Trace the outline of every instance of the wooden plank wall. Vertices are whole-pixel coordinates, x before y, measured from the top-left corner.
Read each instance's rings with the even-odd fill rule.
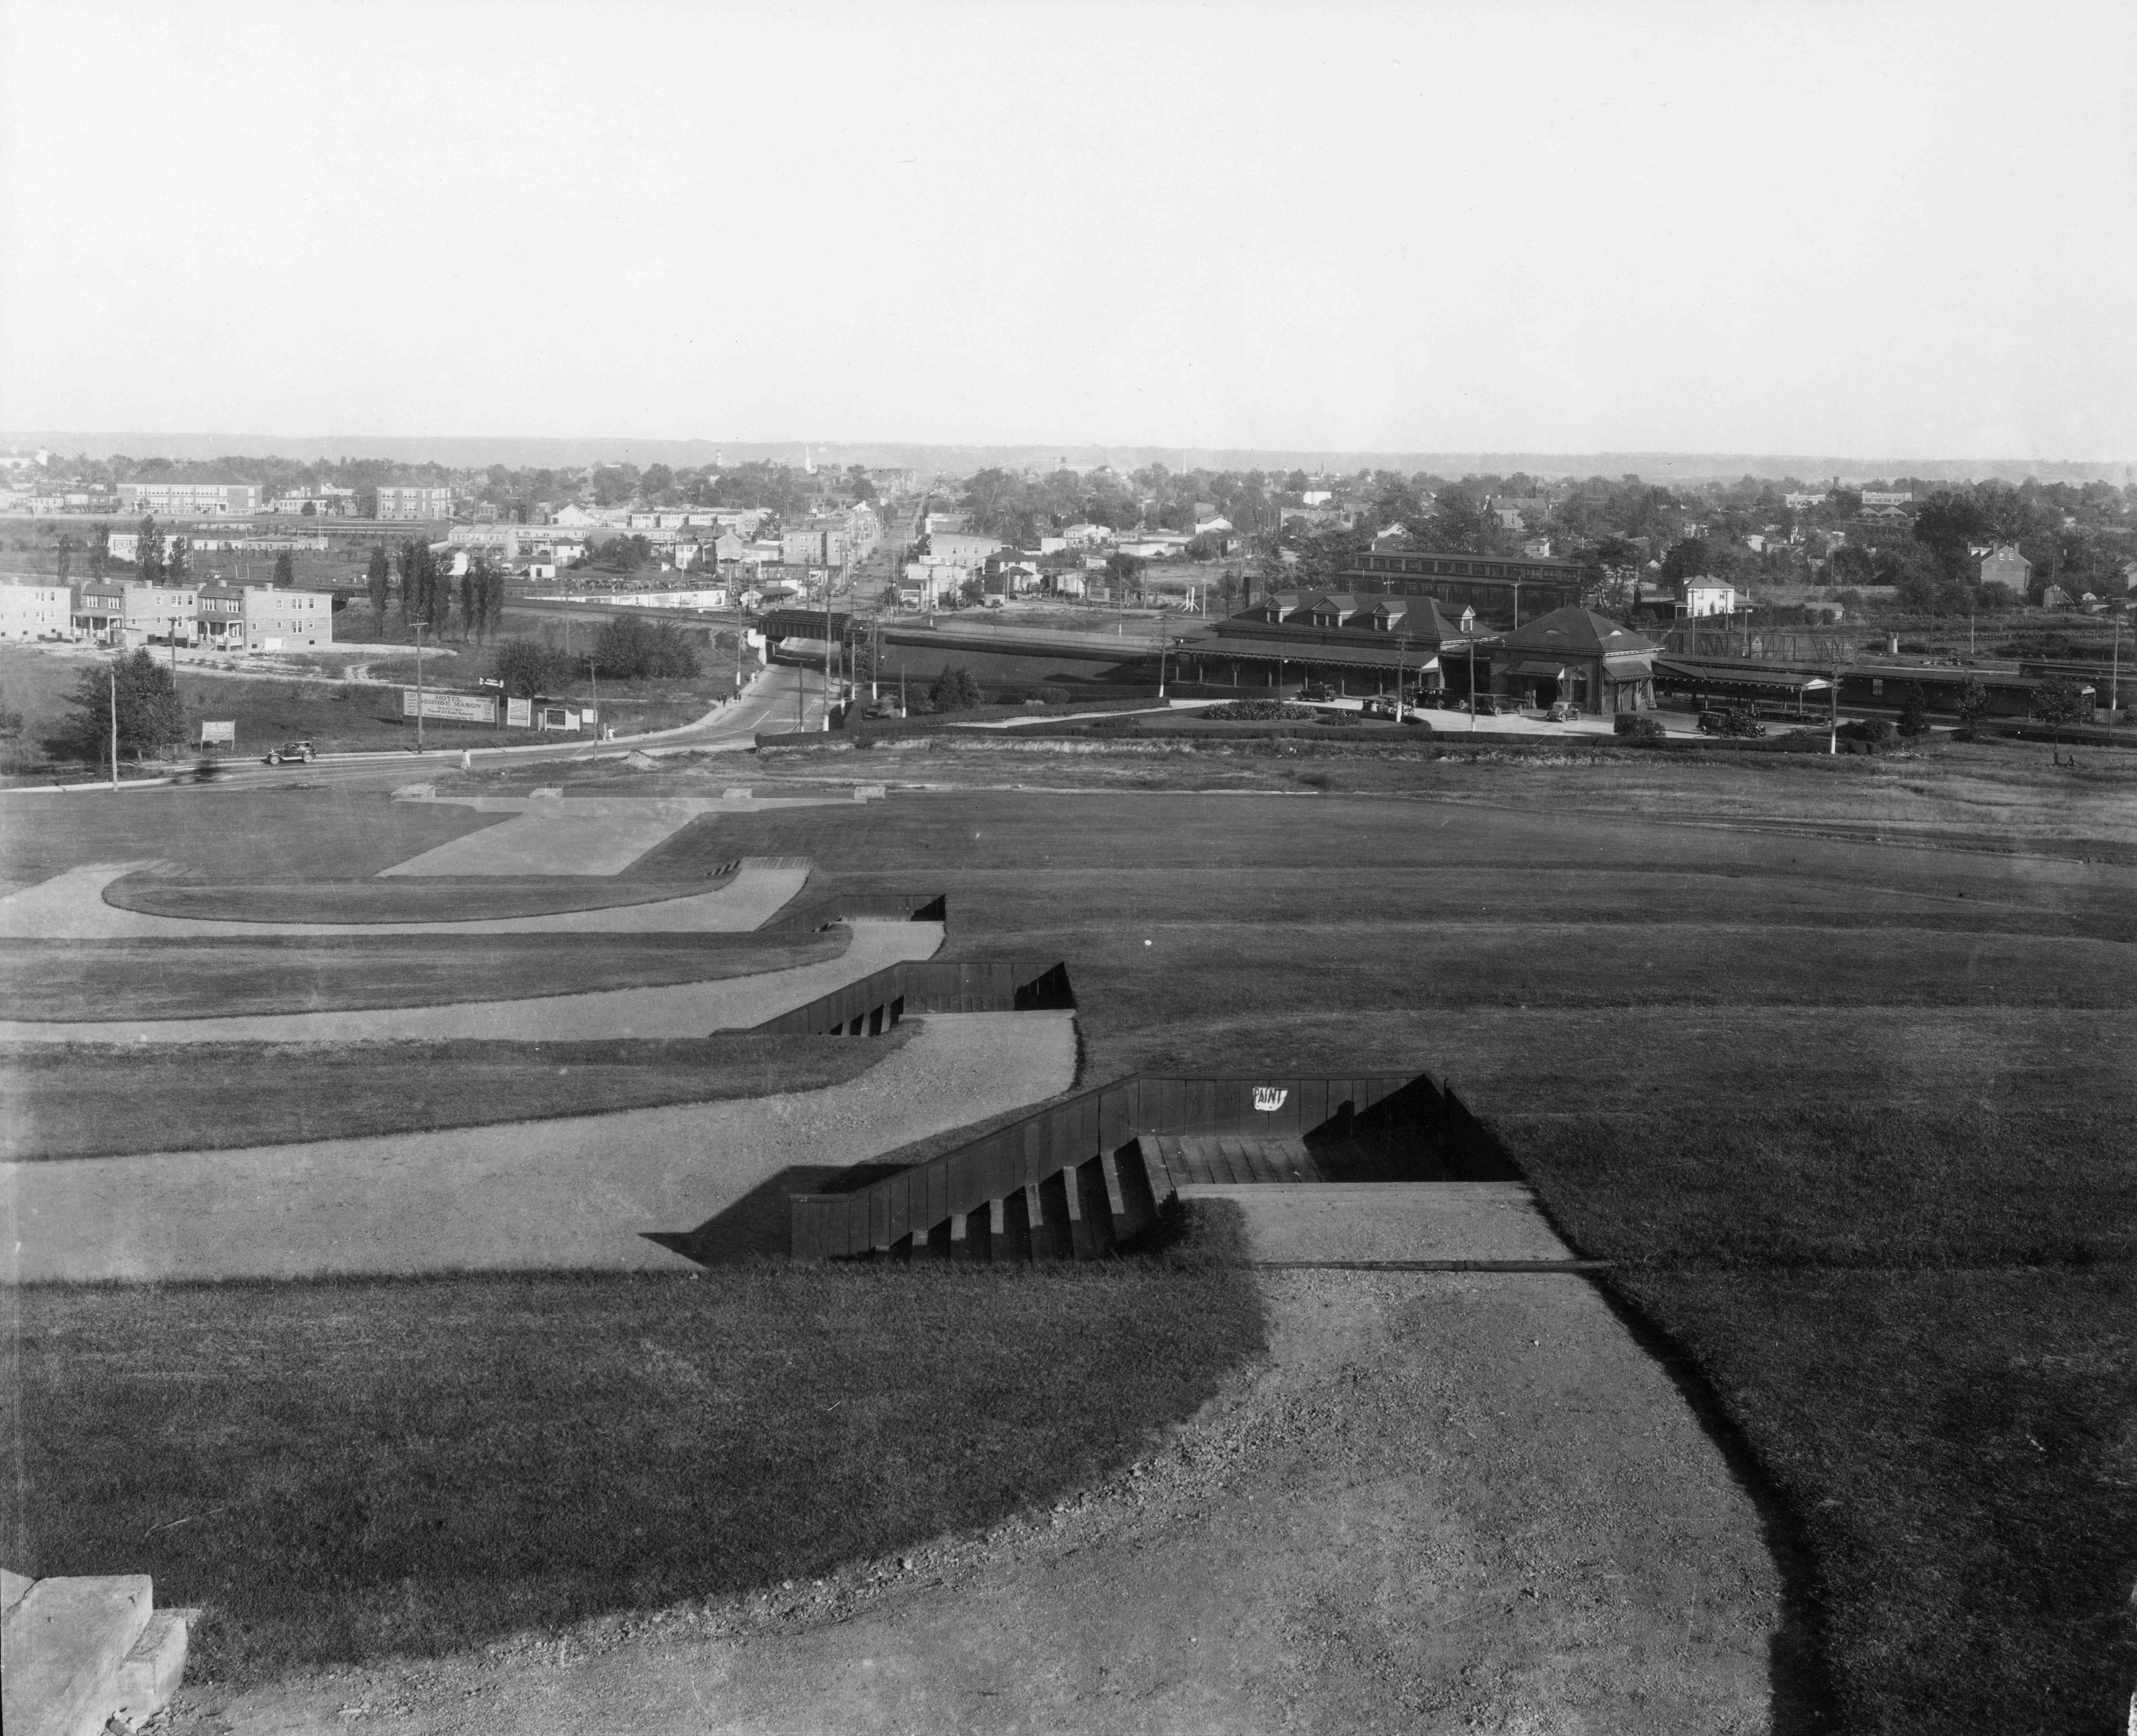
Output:
[[[1133,1076],[1073,1097],[850,1195],[793,1195],[790,1247],[796,1259],[860,1255],[942,1222],[1124,1145],[1138,1132],[1302,1137],[1346,1113],[1360,1116],[1400,1096],[1416,1115],[1438,1118],[1443,1134],[1473,1140],[1488,1138],[1459,1100],[1427,1074],[1351,1076]],[[1274,1109],[1257,1109],[1256,1090],[1283,1093]]]

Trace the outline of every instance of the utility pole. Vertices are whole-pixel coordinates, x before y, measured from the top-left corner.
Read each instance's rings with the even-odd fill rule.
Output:
[[[1476,663],[1476,641],[1473,635],[1468,643],[1469,673],[1469,693],[1470,733],[1475,733],[1478,698],[1477,688]]]
[[[417,751],[419,754],[425,751],[424,732],[425,712],[421,657],[422,644],[421,635],[428,621],[417,620],[410,623],[416,636],[416,650]]]
[[[110,670],[110,731],[111,787],[115,794],[119,788],[119,751],[118,705],[116,692],[116,659]]]

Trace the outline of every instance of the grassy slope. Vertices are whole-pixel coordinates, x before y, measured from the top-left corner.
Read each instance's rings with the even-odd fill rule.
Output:
[[[33,1019],[173,1019],[412,1006],[573,994],[752,975],[835,958],[845,949],[847,934],[836,931],[824,935],[432,935],[296,940],[0,943],[0,974],[7,980],[11,1016]]]
[[[589,1615],[767,1588],[986,1524],[1121,1463],[1209,1397],[1225,1370],[1260,1349],[1259,1303],[1244,1269],[1187,1250],[1166,1261],[1019,1272],[752,1267],[664,1279],[555,1276],[397,1283],[7,1291],[0,1306],[19,1308],[20,1403],[29,1428],[0,1546],[22,1572],[150,1572],[164,1599],[207,1604],[213,1613],[196,1641],[195,1675],[245,1678],[296,1662],[448,1650]]]
[[[1558,771],[1412,763],[1406,780],[1458,800],[1160,801],[1137,795],[898,795],[843,839],[805,812],[755,817],[747,849],[809,850],[829,883],[886,884],[929,873],[948,891],[957,950],[1058,954],[1070,960],[1094,1073],[1164,1065],[1429,1066],[1447,1072],[1502,1128],[1576,1245],[1634,1263],[1614,1281],[1621,1295],[1690,1352],[1779,1492],[1808,1551],[1830,1682],[1847,1729],[1941,1730],[1962,1708],[1979,1728],[2050,1730],[2103,1724],[2134,1667],[2121,1599],[2137,1568],[2128,1391],[2101,1382],[2137,1342],[2137,1292],[2129,1281],[2137,1189],[2126,1155],[2137,1004],[2128,883],[2119,870],[1967,850],[1926,850],[1557,811]],[[1777,785],[1740,768],[1684,769],[1678,811],[1872,815],[1893,800],[1881,767],[1850,778],[1827,766]],[[1385,766],[1323,763],[1331,782],[1399,783]],[[660,871],[678,871],[697,841],[676,839]],[[2068,805],[2054,823],[2083,834],[2086,810]],[[1643,768],[1640,807],[1667,776]]]
[[[727,1034],[700,1039],[521,1043],[472,1041],[309,1045],[266,1058],[254,1044],[80,1050],[27,1045],[0,1053],[0,1159],[61,1159],[163,1150],[211,1149],[468,1126],[819,1089],[853,1079],[882,1060],[909,1034],[903,1030],[880,1043]],[[263,1066],[302,1074],[301,1089],[261,1092],[256,1088]]]
[[[881,807],[739,815],[720,832],[717,853],[811,853],[825,888],[947,890],[955,953],[1068,957],[1095,1075],[1145,1066],[1435,1067],[1502,1126],[1569,1234],[1585,1248],[1637,1255],[1615,1286],[1693,1356],[1807,1543],[1828,1669],[1852,1729],[1945,1729],[1962,1705],[1978,1728],[2050,1729],[2094,1723],[2134,1667],[2114,1622],[2133,1573],[2127,1382],[2115,1385],[2137,1326],[2126,1282],[2127,1167],[2115,1139],[2128,1107],[2104,1091],[2137,1042],[2126,944],[2137,928],[2125,879],[2099,867],[1959,850],[1929,851],[1575,812],[1585,771],[1503,758],[1476,763],[1220,756],[1107,763],[933,754],[870,765],[825,759],[830,775],[1233,782],[1421,790],[1429,798],[1189,801],[1142,796],[899,795]],[[1885,800],[1886,766],[1639,767],[1649,803],[1706,818],[1748,808],[1858,818]],[[450,1515],[464,1464],[403,1443],[378,1460],[417,1511]],[[100,1354],[128,1357],[128,1292],[66,1298]],[[685,834],[633,870],[654,880],[703,875],[714,845]],[[304,1382],[278,1389],[292,1428],[333,1431],[337,1393]],[[344,1311],[352,1332],[397,1318],[402,1291],[379,1286]],[[591,1388],[618,1376],[636,1340],[617,1334],[587,1362]],[[204,1326],[217,1292],[163,1292],[163,1315]],[[601,1509],[618,1525],[662,1512],[654,1485],[635,1507]],[[241,1369],[212,1371],[240,1415]],[[889,1359],[905,1391],[938,1377]],[[566,1511],[607,1498],[574,1490]]]

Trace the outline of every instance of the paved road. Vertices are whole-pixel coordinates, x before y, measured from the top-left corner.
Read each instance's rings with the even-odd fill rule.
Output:
[[[741,699],[689,725],[656,734],[609,742],[574,742],[523,748],[474,750],[468,755],[472,764],[487,768],[616,757],[636,750],[660,754],[680,751],[742,751],[752,747],[757,732],[793,728],[798,706],[804,727],[820,727],[824,712],[821,676],[783,665],[762,670]],[[216,787],[254,788],[301,783],[386,786],[421,780],[428,770],[459,766],[460,750],[441,747],[419,756],[411,753],[358,755],[277,768],[252,762],[234,766],[217,779]]]

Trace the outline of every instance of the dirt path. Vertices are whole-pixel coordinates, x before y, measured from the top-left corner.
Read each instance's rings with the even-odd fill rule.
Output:
[[[380,1728],[397,1732],[1294,1732],[1751,1733],[1768,1728],[1769,1651],[1780,1590],[1753,1507],[1663,1372],[1638,1349],[1589,1283],[1577,1276],[1299,1270],[1266,1272],[1270,1358],[1127,1471],[1061,1507],[815,1583],[498,1647],[481,1656],[304,1677],[238,1697],[183,1696],[177,1732],[256,1733]],[[1263,1258],[1424,1257],[1531,1257],[1555,1246],[1531,1211],[1505,1193],[1402,1203],[1388,1189],[1366,1214],[1290,1200],[1312,1189],[1236,1189]],[[1415,1242],[1385,1228],[1390,1205],[1426,1229]]]
[[[580,797],[569,799],[499,796],[423,798],[513,816],[501,823],[463,835],[381,871],[383,877],[615,875],[684,827],[708,815],[747,813],[780,808],[857,805],[826,796],[757,799],[742,794],[731,798]]]
[[[742,932],[756,929],[798,895],[808,879],[807,867],[769,866],[745,857],[735,875],[712,890],[649,902],[531,916],[460,921],[338,924],[268,922],[164,917],[124,909],[106,902],[104,890],[119,878],[153,864],[139,862],[82,865],[0,900],[0,939],[82,940],[226,939],[426,934]]]
[[[672,985],[495,1001],[473,1000],[425,1006],[178,1019],[99,1021],[0,1021],[0,1043],[182,1043],[247,1042],[267,1044],[471,1038],[523,1042],[702,1037],[720,1030],[746,1029],[893,965],[931,957],[944,942],[942,923],[855,921],[847,947],[839,957],[760,975]]]
[[[1029,1013],[930,1015],[910,1040],[859,1078],[821,1091],[483,1127],[235,1150],[0,1165],[0,1262],[8,1281],[139,1281],[499,1269],[687,1270],[679,1256],[645,1238],[647,1232],[690,1232],[791,1166],[843,1165],[1066,1091],[1076,1066],[1072,1014]]]

